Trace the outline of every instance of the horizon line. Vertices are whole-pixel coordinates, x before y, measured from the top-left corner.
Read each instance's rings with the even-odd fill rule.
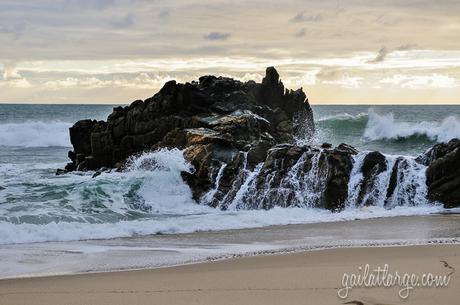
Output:
[[[412,102],[404,103],[346,103],[348,102],[340,103],[331,103],[323,102],[325,103],[318,102],[314,103],[310,102],[308,103],[312,106],[460,106],[460,101],[455,103],[423,103]],[[47,103],[41,102],[4,102],[0,101],[0,105],[95,105],[116,105],[118,106],[129,105],[135,101],[127,103],[98,102],[96,103],[88,102],[90,103],[80,102],[73,102],[59,103],[51,102]]]

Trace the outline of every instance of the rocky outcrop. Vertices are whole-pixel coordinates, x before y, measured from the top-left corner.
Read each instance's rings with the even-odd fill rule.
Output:
[[[427,173],[428,197],[432,200],[444,203],[444,206],[449,208],[460,206],[460,139],[454,139],[447,143],[442,143],[436,145],[426,153],[425,153],[421,159],[428,166]]]
[[[364,159],[362,164],[361,171],[363,177],[358,198],[357,199],[356,205],[361,206],[369,206],[375,204],[375,198],[378,198],[378,194],[374,194],[382,191],[376,187],[376,183],[378,178],[380,174],[387,170],[387,161],[384,155],[379,152],[375,151],[367,154]],[[372,196],[365,196],[370,193],[374,193]]]
[[[106,122],[86,120],[80,121],[70,128],[70,136],[74,150],[68,154],[72,162],[67,165],[65,170],[97,170],[101,168],[121,168],[125,160],[132,155],[144,151],[163,147],[183,149],[185,158],[193,165],[195,172],[182,172],[183,179],[191,188],[195,200],[226,210],[231,205],[245,205],[244,208],[271,208],[275,206],[312,206],[338,210],[344,208],[348,192],[347,188],[356,150],[350,146],[343,144],[333,149],[331,145],[323,145],[322,149],[296,145],[296,136],[305,140],[313,136],[314,130],[313,115],[303,90],[286,90],[274,67],[269,67],[260,85],[251,81],[244,83],[229,78],[210,76],[202,76],[197,83],[178,84],[173,81],[169,82],[153,97],[144,101],[136,101],[128,107],[116,107]]]
[[[198,194],[197,198],[212,206],[224,209],[231,207],[239,209],[269,209],[276,206],[283,207],[312,207],[323,208],[335,211],[344,209],[348,193],[348,186],[350,175],[353,165],[353,159],[354,151],[340,148],[320,149],[309,146],[301,146],[290,144],[281,144],[273,147],[268,150],[265,160],[256,165],[249,164],[249,153],[239,153],[232,163],[222,163],[221,167],[215,171],[213,187],[205,193]]]
[[[268,209],[278,206],[314,207],[336,211],[344,209],[348,205],[360,206],[379,205],[389,208],[400,205],[416,205],[427,199],[442,202],[447,207],[460,206],[460,139],[438,145],[418,158],[386,156],[379,152],[360,153],[354,148],[344,143],[334,148],[330,143],[324,143],[319,147],[298,144],[307,142],[314,134],[313,114],[303,89],[287,90],[279,78],[279,73],[272,67],[268,67],[261,84],[253,81],[241,82],[227,77],[204,76],[195,82],[180,84],[173,81],[167,82],[159,92],[145,101],[138,100],[125,107],[116,107],[106,121],[82,120],[70,128],[70,137],[73,148],[69,153],[70,162],[58,174],[74,171],[97,170],[96,177],[102,169],[123,168],[127,158],[140,153],[161,148],[177,148],[184,151],[184,157],[194,168],[194,172],[182,172],[182,178],[189,185],[195,200],[217,208]]]
[[[218,163],[232,155],[234,151],[251,151],[251,163],[264,159],[267,149],[277,143],[293,143],[296,136],[311,137],[314,131],[313,114],[302,88],[294,91],[285,89],[274,67],[269,67],[261,84],[250,81],[244,83],[230,78],[210,76],[200,77],[198,82],[179,84],[174,81],[167,82],[159,92],[152,97],[144,101],[139,100],[126,107],[116,107],[105,122],[101,121],[81,120],[70,128],[70,139],[74,149],[69,155],[72,162],[66,166],[66,171],[120,167],[129,156],[147,150],[162,147],[188,148],[187,155],[193,163],[197,162],[196,153],[200,150],[200,156],[206,155],[206,163]],[[204,153],[204,151],[222,151],[220,155]]]
[[[367,153],[363,160],[360,171],[362,175],[361,181],[358,186],[359,191],[354,201],[357,206],[382,204],[388,208],[396,206],[414,206],[426,202],[438,202],[449,208],[460,206],[460,139],[454,139],[447,143],[439,143],[423,154],[416,158],[400,156],[386,156],[378,152]]]

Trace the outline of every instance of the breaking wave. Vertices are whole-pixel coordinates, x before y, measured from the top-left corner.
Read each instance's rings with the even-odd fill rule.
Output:
[[[350,114],[346,112],[342,113],[341,113],[333,115],[329,115],[322,117],[321,117],[316,120],[317,122],[330,121],[355,121],[362,120],[367,118],[368,113],[362,112],[361,112],[357,114]]]
[[[392,112],[381,114],[370,108],[367,113],[350,114],[346,112],[322,117],[317,119],[317,125],[319,128],[320,138],[327,138],[331,135],[340,136],[354,135],[361,136],[364,142],[370,142],[407,141],[431,144],[435,142],[447,142],[452,139],[460,137],[460,120],[458,116],[453,115],[445,117],[435,121],[410,121],[398,120]]]
[[[35,122],[13,123],[8,123],[0,124],[0,146],[19,147],[70,147],[69,134],[68,128],[72,126],[72,123],[62,122],[45,122],[37,121]]]
[[[425,137],[432,141],[441,142],[446,142],[454,138],[460,137],[460,122],[458,118],[454,116],[445,117],[441,122],[431,122],[427,121],[415,122],[399,122],[395,120],[393,113],[391,113],[380,115],[370,109],[368,115],[368,121],[363,135],[365,139],[374,141],[381,140],[393,140],[406,139],[414,137]]]
[[[439,212],[443,209],[438,206],[399,207],[389,210],[375,205],[360,209],[347,209],[339,213],[335,213],[322,209],[288,208],[275,207],[269,210],[221,211],[211,208],[207,208],[209,213],[201,214],[192,214],[177,218],[169,217],[160,218],[155,220],[144,220],[122,221],[115,223],[54,222],[41,225],[26,223],[19,224],[0,222],[0,244],[24,243],[54,241],[69,241],[91,239],[102,239],[139,236],[163,233],[186,233],[262,227],[274,225],[302,224],[307,223],[316,223],[387,217],[417,215],[425,215]]]
[[[50,168],[55,168],[55,164],[36,166],[0,166],[0,174],[5,178],[0,193],[0,244],[127,237],[160,233],[186,233],[200,231],[263,227],[263,226],[338,221],[404,215],[422,215],[442,211],[442,206],[428,204],[422,200],[418,200],[418,196],[424,195],[425,189],[408,190],[405,186],[422,179],[424,168],[415,167],[411,159],[407,159],[407,166],[401,168],[401,182],[394,192],[399,195],[406,192],[408,196],[402,196],[403,201],[391,200],[389,204],[384,204],[383,199],[378,199],[373,206],[360,206],[351,204],[342,212],[334,213],[327,210],[310,206],[287,208],[275,207],[269,210],[245,208],[239,201],[245,198],[244,194],[251,191],[251,182],[242,185],[236,204],[232,204],[225,211],[196,203],[192,198],[191,191],[181,178],[181,172],[193,170],[184,159],[181,151],[176,149],[170,150],[163,149],[158,151],[146,153],[132,159],[126,172],[104,173],[92,179],[92,173],[71,173],[60,176],[50,175]],[[361,183],[359,174],[356,170],[352,180],[354,190]],[[381,184],[388,185],[389,171],[382,173]],[[17,180],[24,175],[28,176],[33,183],[22,184]],[[356,159],[355,166],[360,166],[361,154]],[[355,195],[350,192],[350,199]]]

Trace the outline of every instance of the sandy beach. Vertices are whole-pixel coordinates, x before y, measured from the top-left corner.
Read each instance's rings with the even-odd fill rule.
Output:
[[[200,304],[345,304],[356,301],[368,304],[456,304],[460,285],[458,274],[454,272],[447,287],[442,288],[428,287],[415,287],[406,300],[397,296],[401,287],[385,288],[354,288],[350,290],[347,299],[338,298],[338,292],[342,285],[343,274],[360,274],[358,267],[368,263],[372,269],[389,264],[389,273],[406,273],[421,276],[425,274],[444,275],[452,271],[440,261],[445,261],[453,268],[460,266],[460,245],[428,245],[422,246],[348,248],[308,251],[296,253],[248,257],[173,267],[147,270],[19,279],[0,280],[0,305],[19,304]]]
[[[460,0],[454,1],[372,1],[276,0],[255,1],[195,0],[177,1],[101,0],[0,0],[0,305],[408,305],[460,305],[460,38]]]

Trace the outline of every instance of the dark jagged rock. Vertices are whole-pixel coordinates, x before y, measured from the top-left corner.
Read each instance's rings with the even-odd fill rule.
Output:
[[[268,148],[277,143],[292,143],[296,135],[311,137],[314,131],[313,115],[305,95],[301,89],[294,91],[285,89],[274,67],[269,67],[261,84],[250,81],[244,83],[227,77],[204,76],[199,78],[199,82],[179,84],[174,81],[167,82],[159,92],[145,101],[138,100],[125,107],[116,107],[105,122],[101,121],[83,120],[78,122],[70,128],[70,138],[74,149],[69,156],[72,161],[67,170],[94,170],[104,167],[114,167],[120,165],[131,155],[154,148],[167,147],[185,148],[196,145],[222,145],[231,150],[250,151],[252,165],[264,159]]]
[[[345,206],[348,194],[348,187],[351,173],[353,166],[353,152],[345,151],[338,148],[333,150],[328,150],[325,152],[327,165],[326,166],[327,170],[325,182],[324,194],[321,205],[327,209],[335,211],[342,210]]]
[[[336,149],[340,151],[348,153],[352,155],[354,155],[358,154],[358,150],[353,147],[350,145],[343,143],[342,143],[338,145]]]
[[[375,151],[369,153],[365,156],[361,170],[361,173],[362,171],[364,177],[368,179],[372,176],[378,175],[380,173],[386,170],[387,170],[386,159],[384,155],[379,152]]]
[[[276,206],[283,207],[294,206],[301,207],[305,206],[323,208],[335,211],[344,209],[348,193],[348,186],[350,175],[353,165],[353,158],[351,153],[335,149],[320,149],[308,146],[299,146],[291,144],[282,144],[275,146],[268,150],[267,157],[253,169],[249,169],[245,155],[240,153],[233,163],[227,164],[223,170],[219,180],[215,182],[213,191],[201,195],[209,205],[226,209],[232,206],[237,208],[252,209],[269,209]]]
[[[301,89],[295,91],[285,89],[275,68],[268,67],[262,83],[244,82],[224,77],[206,76],[200,77],[198,82],[180,84],[173,81],[167,82],[159,92],[145,101],[138,100],[125,107],[116,107],[106,121],[81,120],[70,128],[70,137],[74,150],[69,153],[70,162],[60,174],[75,170],[98,170],[104,167],[119,167],[132,155],[145,151],[164,147],[184,149],[184,156],[195,168],[194,173],[182,173],[183,179],[190,185],[194,198],[198,200],[214,185],[219,169],[226,164],[222,186],[230,186],[234,181],[243,163],[242,153],[248,170],[267,159],[269,149],[280,143],[294,143],[297,136],[304,138],[312,137],[314,132],[313,114],[305,94]]]
[[[424,158],[422,158],[428,166],[427,173],[428,197],[432,200],[442,202],[446,208],[460,207],[460,139],[453,139],[448,143],[444,143],[436,145],[426,153]]]
[[[219,208],[269,209],[273,207],[302,206],[315,207],[338,211],[344,208],[352,195],[353,204],[358,206],[380,204],[389,207],[397,205],[416,204],[418,188],[425,183],[416,173],[424,173],[425,166],[429,166],[426,172],[429,199],[443,202],[446,207],[460,206],[460,140],[453,140],[449,143],[437,145],[415,160],[406,158],[389,159],[379,152],[368,153],[364,158],[353,184],[356,190],[349,190],[356,149],[343,143],[334,148],[326,142],[320,148],[296,144],[298,136],[306,141],[314,135],[313,113],[303,90],[286,90],[274,67],[268,67],[261,84],[252,81],[244,82],[225,77],[203,76],[196,82],[181,84],[174,81],[167,82],[159,92],[145,101],[138,100],[125,107],[115,107],[106,121],[82,120],[70,128],[70,138],[74,149],[67,154],[71,162],[55,174],[63,174],[73,171],[95,170],[94,178],[105,170],[115,168],[122,169],[128,158],[140,153],[161,148],[177,148],[183,150],[185,159],[193,166],[194,171],[181,173],[183,180],[189,185],[195,200]]]
[[[387,170],[387,164],[385,156],[379,152],[375,151],[367,154],[365,157],[360,171],[361,171],[363,177],[359,194],[356,205],[361,206],[359,205],[369,206],[375,204],[374,200],[378,197],[378,193],[382,191],[376,187],[376,180],[378,177],[378,175]],[[366,196],[366,194],[369,194],[373,192],[373,196]]]
[[[72,146],[73,144],[74,151],[69,153],[69,157],[72,161],[76,160],[72,157],[80,154],[87,155],[91,155],[91,134],[96,123],[96,121],[88,120],[81,120],[74,124],[69,130],[70,134],[70,139]]]
[[[427,151],[416,158],[416,161],[427,166],[428,166],[433,162],[443,157],[460,146],[460,139],[453,139],[446,143],[440,143],[435,145]]]
[[[56,171],[56,175],[62,175],[68,172],[64,169],[57,169]]]
[[[397,186],[398,182],[398,172],[401,162],[404,162],[404,158],[400,157],[395,161],[395,162],[392,168],[388,187],[386,194],[386,199],[385,206],[389,205],[388,204],[388,199],[392,197]]]

